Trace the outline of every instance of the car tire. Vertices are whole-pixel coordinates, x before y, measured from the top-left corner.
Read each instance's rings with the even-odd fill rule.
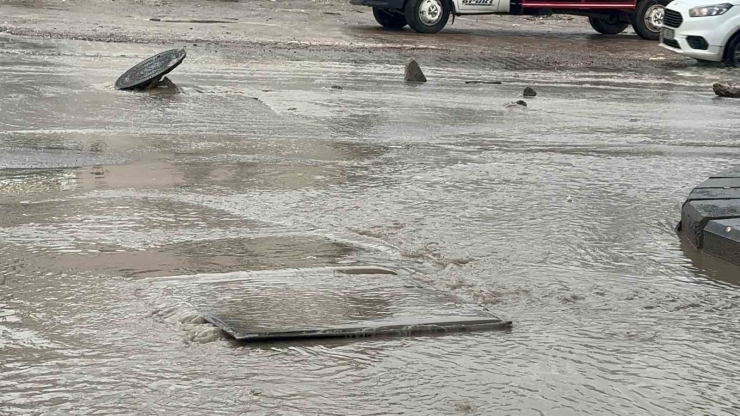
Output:
[[[418,33],[436,33],[443,29],[449,20],[450,10],[449,0],[408,0],[405,9],[405,18],[411,28]]]
[[[740,36],[735,35],[727,45],[726,49],[725,49],[723,62],[726,67],[736,67],[740,66]]]
[[[374,7],[373,10],[373,15],[375,19],[379,24],[385,28],[392,29],[401,29],[407,25],[406,17],[402,14],[393,13],[388,10]]]
[[[660,31],[663,21],[664,11],[665,7],[671,0],[640,0],[634,12],[630,15],[630,20],[634,30],[642,38],[648,40],[659,40],[660,36]]]
[[[615,14],[606,18],[602,17],[591,16],[588,18],[590,24],[594,30],[601,34],[610,35],[615,35],[623,32],[630,24],[629,22],[625,22],[620,15]]]

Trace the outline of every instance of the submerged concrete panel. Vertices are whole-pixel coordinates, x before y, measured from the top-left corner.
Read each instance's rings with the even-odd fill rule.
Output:
[[[740,178],[729,177],[729,178],[721,177],[723,178],[710,178],[698,185],[695,189],[710,188],[740,188]]]
[[[284,340],[335,338],[362,338],[384,336],[408,336],[496,330],[512,328],[512,323],[495,318],[473,318],[445,318],[389,321],[363,322],[354,325],[322,326],[312,329],[295,330],[285,329],[275,329],[268,331],[256,330],[237,320],[225,320],[210,316],[205,316],[207,321],[219,327],[236,340],[247,342],[256,342]]]
[[[701,249],[703,245],[704,233],[704,229],[710,221],[720,219],[740,217],[740,200],[736,199],[729,200],[712,200],[692,201],[685,203],[682,211],[681,230],[688,239],[696,248]]]
[[[740,167],[733,167],[735,168],[730,168],[717,174],[711,176],[711,178],[740,178]]]
[[[728,199],[740,199],[740,188],[697,188],[692,191],[687,199],[688,201],[699,200]]]
[[[734,264],[740,265],[740,218],[710,221],[705,229],[704,238],[703,251],[708,254]]]
[[[734,167],[714,175],[693,189],[682,208],[681,220],[677,229],[694,247],[704,253],[720,259],[729,263],[740,265],[740,199],[740,167]]]
[[[167,292],[178,298],[183,298],[209,322],[219,327],[236,340],[249,342],[270,341],[283,339],[356,338],[375,336],[400,336],[493,330],[511,328],[511,323],[493,316],[479,306],[463,301],[452,294],[425,287],[408,276],[383,267],[367,266],[328,267],[178,276],[152,279],[160,284],[168,285]]]

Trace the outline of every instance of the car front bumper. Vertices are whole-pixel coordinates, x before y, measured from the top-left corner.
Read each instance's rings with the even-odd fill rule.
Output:
[[[684,20],[677,29],[666,25],[665,27],[675,30],[674,41],[678,44],[678,48],[673,45],[668,45],[661,39],[661,47],[695,59],[718,62],[723,60],[723,52],[728,38],[733,32],[738,19],[738,6],[731,9],[723,15],[717,16],[693,18],[689,16],[689,11],[694,5],[686,4],[678,0],[670,3],[666,8],[680,13]],[[688,37],[701,37],[708,43],[708,49],[694,49],[688,41]]]
[[[707,50],[698,50],[692,49],[686,40],[686,36],[680,37],[677,35],[675,40],[680,44],[681,49],[674,48],[663,43],[660,44],[661,47],[688,57],[699,60],[720,62],[722,59],[722,49],[718,46],[711,46],[711,44]]]

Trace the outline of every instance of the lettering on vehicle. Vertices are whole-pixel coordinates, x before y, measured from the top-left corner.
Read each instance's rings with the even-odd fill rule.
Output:
[[[464,5],[477,6],[488,6],[492,5],[493,0],[463,0],[462,4]]]

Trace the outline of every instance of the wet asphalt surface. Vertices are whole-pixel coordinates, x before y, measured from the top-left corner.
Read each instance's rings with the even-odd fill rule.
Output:
[[[733,72],[643,60],[638,68],[574,65],[565,71],[522,56],[460,59],[458,52],[414,50],[430,82],[411,86],[401,80],[408,49],[357,52],[328,47],[247,49],[225,45],[188,46],[188,60],[169,77],[182,88],[181,94],[117,92],[112,85],[118,75],[136,62],[173,45],[116,44],[0,35],[0,352],[0,413],[385,414],[738,414],[737,383],[739,269],[695,254],[673,232],[684,197],[702,179],[735,163],[739,152],[737,102],[713,98],[710,83]],[[515,321],[513,331],[455,336],[243,345],[231,342],[203,320],[203,313],[260,319],[276,324],[327,317],[377,318],[406,313],[403,304],[416,311],[476,310]],[[383,267],[396,271],[391,292],[363,297],[364,285],[380,284],[381,277],[368,273],[347,280],[357,291],[346,295],[337,274],[319,272],[322,267]],[[538,92],[526,108],[506,106],[531,84]],[[502,85],[466,84],[470,80],[501,81]]]

